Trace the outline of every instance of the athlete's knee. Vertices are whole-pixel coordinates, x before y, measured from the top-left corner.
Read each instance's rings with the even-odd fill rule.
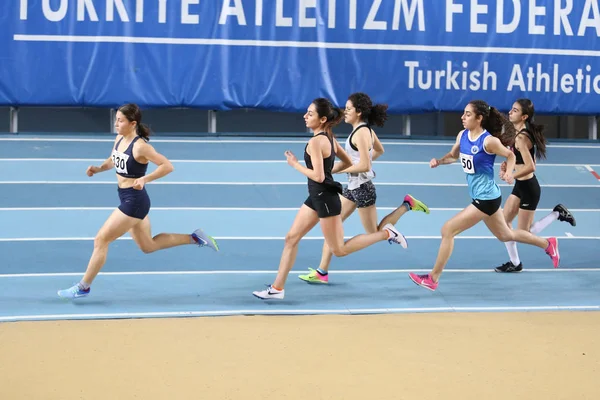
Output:
[[[145,242],[143,243],[139,243],[138,245],[140,249],[143,253],[148,254],[156,251],[157,250],[155,244],[154,246],[153,242]]]
[[[340,246],[336,246],[334,247],[330,247],[332,254],[337,257],[343,257],[348,255],[349,253],[346,251],[344,246],[338,247]]]
[[[454,228],[450,222],[446,222],[442,227],[441,232],[442,237],[446,237],[447,238],[451,237],[455,237],[458,233],[456,229]]]
[[[142,238],[138,237],[136,238],[136,242],[141,251],[146,254],[152,253],[159,250],[159,246],[158,241],[164,241],[166,235],[164,233],[160,233],[152,238],[144,235]]]
[[[514,239],[512,230],[507,232],[503,232],[496,235],[497,239],[502,242],[506,242],[513,241]]]
[[[374,233],[379,231],[383,229],[383,226],[380,227],[374,224],[373,225],[365,226],[365,232],[368,234]]]
[[[290,246],[297,246],[299,243],[301,239],[301,235],[295,232],[290,232],[286,233],[285,240],[285,245]]]
[[[94,240],[94,248],[96,249],[108,247],[108,246],[112,241],[110,237],[104,233],[103,232],[99,232],[96,236]]]

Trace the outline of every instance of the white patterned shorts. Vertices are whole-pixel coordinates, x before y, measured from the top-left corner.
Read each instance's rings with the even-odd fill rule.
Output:
[[[358,208],[363,208],[375,205],[377,196],[375,186],[371,180],[362,184],[356,189],[350,190],[346,187],[344,189],[342,195],[349,200],[355,203]]]

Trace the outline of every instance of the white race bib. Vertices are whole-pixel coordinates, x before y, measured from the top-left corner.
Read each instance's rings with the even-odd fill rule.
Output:
[[[112,160],[115,167],[117,173],[126,174],[128,174],[127,167],[127,163],[129,156],[116,150],[113,150],[112,155]]]
[[[470,174],[474,174],[475,170],[473,160],[473,155],[463,154],[465,153],[460,153],[460,156],[461,164],[465,173]]]

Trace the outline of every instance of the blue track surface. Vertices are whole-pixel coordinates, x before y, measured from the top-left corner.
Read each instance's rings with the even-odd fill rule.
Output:
[[[266,304],[250,294],[274,279],[285,236],[298,208],[306,198],[306,179],[286,164],[283,152],[289,148],[301,157],[305,140],[160,138],[150,142],[174,162],[175,172],[159,182],[148,185],[153,207],[150,215],[154,234],[165,231],[187,233],[200,226],[220,241],[221,253],[185,246],[144,255],[127,235],[111,245],[106,266],[94,284],[91,297],[69,303],[56,298],[56,290],[79,280],[91,254],[95,234],[118,202],[115,178],[112,170],[88,179],[85,175],[86,166],[99,163],[110,154],[112,138],[108,135],[83,139],[52,137],[0,137],[0,252],[4,259],[0,266],[0,320],[187,316],[191,315],[409,312],[478,310],[491,311],[600,308],[600,183],[590,171],[599,171],[600,145],[564,144],[549,146],[548,159],[540,164],[536,172],[542,186],[542,198],[535,218],[544,216],[559,202],[566,204],[577,217],[577,227],[556,221],[542,235],[559,237],[562,258],[561,269],[554,270],[549,258],[540,249],[520,244],[519,249],[526,271],[516,275],[501,275],[490,272],[507,258],[505,247],[481,224],[460,235],[438,291],[432,293],[417,287],[406,277],[409,271],[428,271],[433,265],[439,244],[439,231],[444,222],[470,202],[463,172],[457,165],[429,169],[429,160],[447,153],[452,142],[384,141],[386,152],[375,165],[380,219],[398,205],[407,192],[425,201],[432,209],[431,214],[407,213],[397,226],[409,239],[408,250],[382,242],[350,256],[333,260],[329,287],[311,286],[297,280],[297,274],[318,265],[323,238],[318,225],[301,243],[296,265],[286,287],[286,300]],[[347,237],[363,232],[358,216],[354,215],[343,225]],[[502,194],[506,199],[512,188],[503,184]]]

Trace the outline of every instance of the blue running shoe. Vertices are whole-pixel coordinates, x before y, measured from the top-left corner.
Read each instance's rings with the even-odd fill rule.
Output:
[[[201,229],[196,229],[191,235],[194,240],[198,245],[200,247],[208,246],[209,247],[216,251],[220,251],[217,243],[214,238],[205,234]]]
[[[79,284],[73,284],[75,285],[67,289],[57,291],[59,297],[67,299],[72,299],[84,297],[88,296],[91,290],[90,288],[84,290],[84,289],[80,288]]]

